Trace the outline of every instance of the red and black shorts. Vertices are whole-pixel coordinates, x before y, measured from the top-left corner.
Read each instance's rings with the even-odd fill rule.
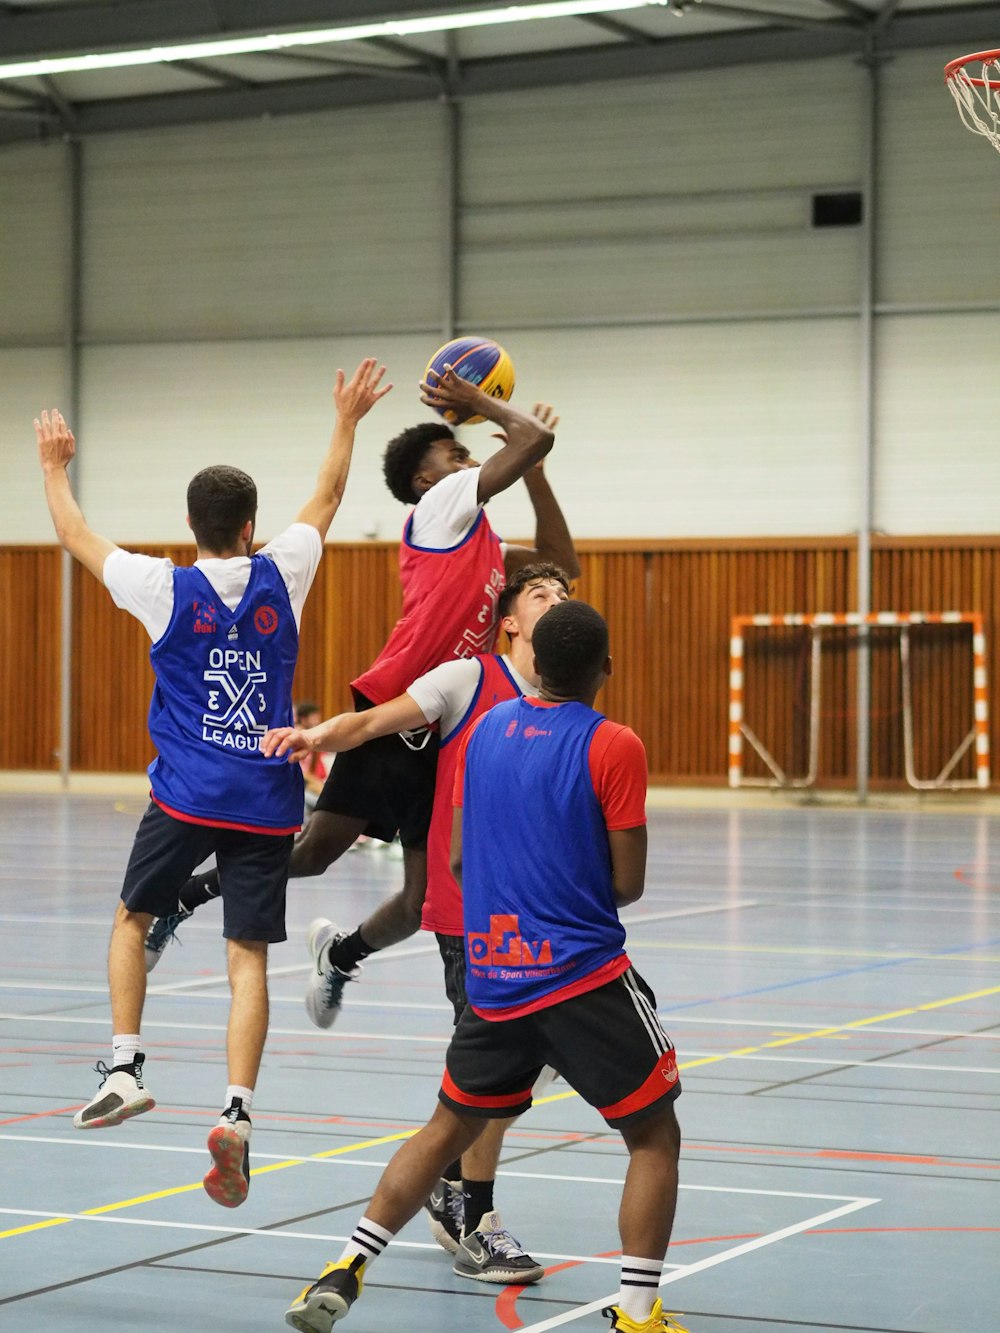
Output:
[[[653,1112],[664,1099],[674,1100],[681,1092],[674,1048],[658,1021],[654,993],[632,967],[605,985],[524,1016],[502,1021],[486,1021],[467,1006],[457,1025],[446,1056],[446,1069],[439,1099],[459,1114],[495,1118],[518,1116],[531,1106],[533,1084],[546,1063],[556,1068],[568,1084],[616,1129],[634,1123]]]
[[[337,754],[314,810],[366,820],[365,835],[390,843],[398,832],[403,847],[418,850],[425,848],[434,796],[439,739],[436,732],[421,732],[418,737],[410,738],[395,734],[370,740],[354,749]],[[362,711],[373,706],[372,702],[354,689],[355,711]]]

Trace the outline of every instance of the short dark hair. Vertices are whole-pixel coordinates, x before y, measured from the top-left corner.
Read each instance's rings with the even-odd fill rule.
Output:
[[[554,607],[539,620],[533,635],[533,648],[542,685],[563,696],[575,696],[585,691],[592,683],[608,656],[609,640],[607,625],[602,616],[590,605],[579,601],[565,601]]]
[[[215,465],[202,470],[193,477],[187,489],[187,507],[191,528],[199,547],[208,551],[217,552],[229,549],[236,543],[246,522],[255,521],[257,508],[257,490],[253,478],[239,469],[224,465]]]
[[[454,433],[443,423],[422,423],[406,429],[388,443],[383,456],[383,472],[387,486],[394,497],[404,504],[416,503],[420,498],[414,487],[414,477],[420,468],[429,448],[438,441],[456,439]]]
[[[312,714],[320,711],[319,704],[310,699],[299,702],[295,707],[294,713],[297,723]]]
[[[548,561],[539,561],[521,567],[512,576],[501,593],[498,602],[498,615],[500,619],[512,613],[517,597],[526,586],[537,581],[557,581],[569,594],[570,588],[570,579],[566,571],[556,564]]]

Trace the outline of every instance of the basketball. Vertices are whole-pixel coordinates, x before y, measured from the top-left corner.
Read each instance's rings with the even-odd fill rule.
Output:
[[[516,384],[513,365],[507,352],[496,341],[479,337],[464,337],[448,342],[436,352],[426,367],[423,378],[428,381],[428,373],[432,371],[440,376],[444,375],[446,365],[450,365],[457,375],[480,388],[489,395],[503,401],[509,400]],[[457,415],[450,409],[442,409],[440,415],[453,424]],[[463,424],[475,424],[484,420],[483,415],[468,417]]]

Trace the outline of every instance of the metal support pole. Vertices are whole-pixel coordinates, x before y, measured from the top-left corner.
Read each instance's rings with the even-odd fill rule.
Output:
[[[445,87],[442,96],[445,121],[445,197],[443,235],[443,295],[442,326],[443,342],[454,339],[457,325],[459,298],[459,278],[461,146],[461,108],[456,94],[459,78],[459,64],[455,32],[448,32],[446,36],[447,52],[447,70]]]
[[[877,168],[879,152],[879,68],[874,31],[866,31],[862,63],[866,78],[866,90],[862,169],[863,203],[861,281],[859,304],[861,424],[860,479],[857,561],[856,610],[863,619],[871,612],[871,540],[874,517],[875,349],[875,305],[877,285]],[[856,698],[856,784],[858,803],[867,802],[870,771],[871,732],[871,665],[869,628],[862,618],[859,628]]]
[[[69,135],[66,139],[67,215],[66,221],[68,234],[64,334],[64,413],[75,432],[79,433],[81,396],[80,353],[82,298],[83,195],[83,143],[77,136]],[[63,551],[61,563],[59,719],[59,771],[63,787],[68,786],[72,757],[73,578],[74,562],[68,552]],[[69,468],[71,484],[77,491],[76,463]]]

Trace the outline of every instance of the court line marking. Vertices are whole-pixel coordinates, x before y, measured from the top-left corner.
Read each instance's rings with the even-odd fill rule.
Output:
[[[921,1004],[815,1031],[777,1039],[756,1047],[750,1047],[684,1062],[678,1066],[682,1071],[775,1048],[858,1029],[886,1020],[937,1009],[1000,993],[1000,985]],[[202,1188],[200,1181],[84,1211],[88,1215],[97,1215]],[[335,1156],[388,1142],[409,1138],[418,1131],[414,1129],[353,1145],[347,1145],[314,1155],[319,1158]],[[42,1222],[0,1233],[0,1240],[62,1223],[57,1219]],[[578,1096],[574,1090],[550,1095],[540,1099],[537,1104],[546,1104]],[[298,1162],[278,1162],[253,1170],[251,1176],[286,1168]],[[545,1324],[546,1329],[556,1324]]]
[[[36,1143],[76,1148],[88,1147],[204,1156],[205,1148],[93,1139],[76,1139],[8,1134],[0,1134],[0,1141]],[[678,1187],[683,1191],[704,1192],[829,1201],[854,1201],[860,1196],[822,1193],[688,1184],[683,1182]],[[497,1174],[504,1177],[544,1181],[622,1186],[625,1178],[510,1170],[500,1167]],[[323,1159],[319,1154],[290,1157],[286,1154],[255,1153],[255,1159],[286,1162],[290,1165],[315,1163],[326,1166],[352,1166],[383,1170],[386,1164],[384,1160],[367,1160]],[[61,1213],[36,1213],[29,1209],[0,1208],[0,1214],[60,1217]]]
[[[28,1216],[61,1221],[79,1221],[127,1226],[190,1231],[238,1237],[262,1236],[268,1239],[281,1239],[329,1242],[345,1244],[351,1239],[350,1233],[341,1234],[292,1232],[275,1229],[235,1228],[218,1225],[175,1222],[166,1220],[95,1216],[84,1213],[52,1212],[37,1210],[0,1208],[0,1215]],[[533,1251],[539,1258],[578,1264],[598,1263],[619,1266],[619,1256],[606,1257],[562,1254]],[[394,1236],[393,1247],[440,1253],[441,1248],[437,1242],[421,1242],[402,1240]],[[682,1265],[668,1264],[668,1268],[678,1268]]]
[[[662,1277],[659,1286],[663,1287],[683,1278],[732,1260],[882,1201],[872,1198],[856,1198],[840,1207],[759,1237],[693,1263],[678,1268]],[[617,1290],[604,1297],[564,1313],[521,1328],[517,1333],[542,1333],[575,1321],[589,1314],[598,1312],[615,1302],[619,1294]]]

